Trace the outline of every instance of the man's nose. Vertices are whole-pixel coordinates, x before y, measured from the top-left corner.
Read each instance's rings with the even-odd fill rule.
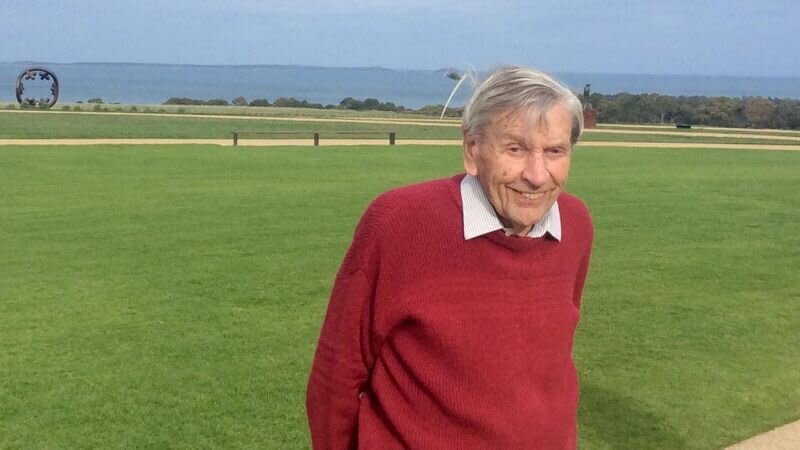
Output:
[[[522,178],[536,188],[546,185],[547,182],[550,176],[547,166],[547,161],[542,151],[532,151],[525,160],[525,166],[522,173]]]

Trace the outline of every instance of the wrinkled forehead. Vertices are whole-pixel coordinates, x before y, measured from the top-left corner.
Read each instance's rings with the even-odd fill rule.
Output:
[[[554,105],[550,105],[546,110],[539,107],[509,108],[497,110],[491,114],[487,131],[493,133],[499,133],[504,134],[510,132],[518,132],[523,129],[528,130],[541,130],[546,132],[548,128],[548,114]]]
[[[559,101],[546,105],[534,105],[518,108],[503,108],[489,114],[487,123],[476,134],[486,137],[492,136],[497,138],[506,135],[520,135],[528,133],[541,133],[545,134],[565,132],[570,145],[574,145],[578,140],[581,129],[580,122],[572,115],[567,102],[563,101]],[[551,114],[555,109],[559,109],[558,114]],[[557,135],[552,138],[559,138]]]

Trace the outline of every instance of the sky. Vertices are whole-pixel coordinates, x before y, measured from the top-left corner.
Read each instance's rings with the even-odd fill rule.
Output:
[[[502,64],[519,64],[554,72],[571,72],[756,76],[800,76],[800,59],[797,47],[800,40],[800,0],[607,0],[603,1],[509,0],[359,0],[0,0],[0,62],[118,62],[226,65],[285,64],[343,67],[382,67],[404,69],[474,68],[481,71]]]

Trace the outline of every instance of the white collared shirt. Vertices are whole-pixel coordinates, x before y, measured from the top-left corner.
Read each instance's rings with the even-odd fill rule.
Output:
[[[504,228],[508,235],[511,230],[505,229],[499,219],[494,209],[485,194],[477,178],[468,174],[462,179],[460,186],[462,204],[464,235],[466,241]],[[547,233],[557,240],[561,240],[561,221],[557,200],[534,227],[525,236],[532,238],[541,238]]]

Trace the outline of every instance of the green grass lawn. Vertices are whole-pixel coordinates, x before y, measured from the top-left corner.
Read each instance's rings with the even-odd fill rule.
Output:
[[[372,138],[379,139],[388,138],[388,131],[394,131],[398,140],[407,139],[461,139],[460,127],[450,119],[443,122],[433,121],[434,125],[423,125],[310,121],[262,120],[252,118],[234,117],[227,118],[195,116],[178,117],[149,114],[57,113],[0,111],[0,139],[7,138],[209,138],[224,139],[231,138],[232,131],[239,131],[242,139],[254,139],[311,138],[314,132],[319,132],[322,138]],[[696,136],[691,130],[682,135],[598,133],[586,129],[582,141],[627,142],[700,143],[767,144],[800,145],[799,140]],[[363,118],[370,119],[382,119],[378,117],[368,115],[340,117],[347,119]],[[307,119],[329,119],[334,118],[313,115],[303,116]]]
[[[678,132],[687,134],[700,133],[723,133],[746,134],[752,134],[776,136],[780,137],[783,136],[800,137],[800,130],[792,130],[784,129],[780,130],[768,129],[755,129],[729,128],[695,125],[688,129],[678,129],[674,124],[658,125],[636,125],[612,124],[600,123],[597,128],[608,130],[656,131],[661,131]]]
[[[182,113],[208,115],[252,116],[291,117],[348,118],[358,117],[402,119],[409,120],[437,120],[438,116],[407,111],[403,112],[369,110],[327,109],[283,107],[270,106],[266,107],[255,107],[227,105],[174,105],[152,104],[128,104],[108,103],[100,104],[59,102],[50,111],[94,111],[98,107],[100,111],[111,112],[141,112],[164,113]],[[18,110],[23,109],[17,103],[0,103],[0,110]],[[448,120],[458,120],[452,118]]]
[[[408,138],[429,139],[460,139],[460,128],[456,126],[403,125],[374,123],[318,122],[250,119],[233,117],[225,118],[194,116],[179,117],[142,114],[61,113],[21,112],[0,111],[0,138],[212,138],[223,139],[230,138],[232,131],[242,132],[244,137],[249,136],[257,138],[290,138],[297,137],[294,133],[306,133],[309,137],[315,132],[326,134],[337,132],[367,131],[375,134],[363,136],[379,138],[387,137],[390,130],[396,132],[398,139]],[[355,135],[347,134],[339,137],[349,138]],[[265,137],[254,133],[269,133]]]
[[[359,216],[370,200],[386,188],[460,172],[458,148],[247,148],[234,152],[214,146],[0,147],[0,373],[0,448],[309,448],[303,402],[306,379],[333,277]],[[800,152],[777,152],[605,149],[583,148],[574,157],[570,189],[588,202],[598,231],[575,353],[582,381],[580,427],[581,449],[713,449],[800,417],[800,350],[799,278],[800,218],[796,194]]]
[[[757,144],[780,145],[800,145],[800,141],[788,139],[763,139],[755,137],[716,137],[700,136],[689,133],[681,135],[639,134],[613,133],[593,133],[592,130],[587,130],[580,139],[584,142],[600,141],[601,142],[640,142],[663,143],[720,144]]]

